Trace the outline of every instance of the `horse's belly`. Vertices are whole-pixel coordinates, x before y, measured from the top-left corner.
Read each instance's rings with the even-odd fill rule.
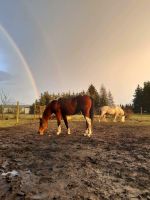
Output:
[[[67,115],[75,115],[77,113],[74,111],[68,111],[64,113]]]
[[[76,109],[74,108],[68,107],[70,108],[66,108],[62,110],[62,113],[66,115],[72,115],[76,114]]]
[[[115,114],[115,111],[114,110],[110,110],[109,109],[108,114],[113,115]]]

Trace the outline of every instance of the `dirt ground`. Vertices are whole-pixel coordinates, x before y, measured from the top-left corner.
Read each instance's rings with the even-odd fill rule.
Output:
[[[35,123],[8,128],[0,128],[0,200],[47,200],[51,199],[56,200],[66,200],[70,199],[75,200],[81,199],[92,200],[111,199],[109,200],[150,199],[150,126],[129,126],[121,123],[111,124],[94,122],[94,135],[90,138],[83,136],[85,125],[83,121],[70,122],[71,135],[67,135],[65,127],[63,126],[63,133],[59,136],[56,135],[56,124],[53,120],[48,131],[43,137],[37,134],[38,123]]]

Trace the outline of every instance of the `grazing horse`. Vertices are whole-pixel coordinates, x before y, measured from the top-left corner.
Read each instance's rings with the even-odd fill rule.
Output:
[[[102,106],[100,109],[99,123],[102,119],[105,119],[106,121],[106,115],[108,115],[106,114],[113,115],[115,116],[113,121],[116,122],[116,121],[119,116],[121,117],[121,121],[124,122],[125,122],[125,114],[123,109],[119,106],[111,106],[113,107],[107,106]]]
[[[70,134],[70,129],[68,125],[67,116],[68,115],[74,115],[80,112],[82,112],[83,115],[86,121],[86,131],[84,135],[86,135],[90,137],[92,133],[92,129],[93,113],[93,101],[89,96],[85,95],[82,96],[80,95],[75,97],[69,98],[59,98],[61,99],[51,101],[47,106],[44,111],[42,118],[41,117],[40,122],[39,131],[40,135],[43,135],[45,130],[48,128],[48,121],[51,117],[52,114],[55,114],[56,116],[58,127],[57,134],[58,136],[61,132],[61,119],[63,119],[65,124],[66,125],[68,134]]]

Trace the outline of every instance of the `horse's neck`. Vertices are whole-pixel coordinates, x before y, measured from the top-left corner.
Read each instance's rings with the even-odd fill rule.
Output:
[[[46,106],[46,110],[45,108],[43,115],[43,118],[47,120],[50,118],[51,114],[51,110],[49,106],[47,108]]]

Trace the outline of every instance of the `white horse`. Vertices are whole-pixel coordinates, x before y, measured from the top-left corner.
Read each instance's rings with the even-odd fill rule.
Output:
[[[123,109],[119,106],[111,106],[113,107],[107,106],[102,106],[100,109],[99,123],[102,119],[106,121],[106,116],[107,114],[112,115],[114,115],[114,120],[112,121],[116,122],[118,117],[121,117],[121,121],[124,122],[125,122],[125,114]]]

